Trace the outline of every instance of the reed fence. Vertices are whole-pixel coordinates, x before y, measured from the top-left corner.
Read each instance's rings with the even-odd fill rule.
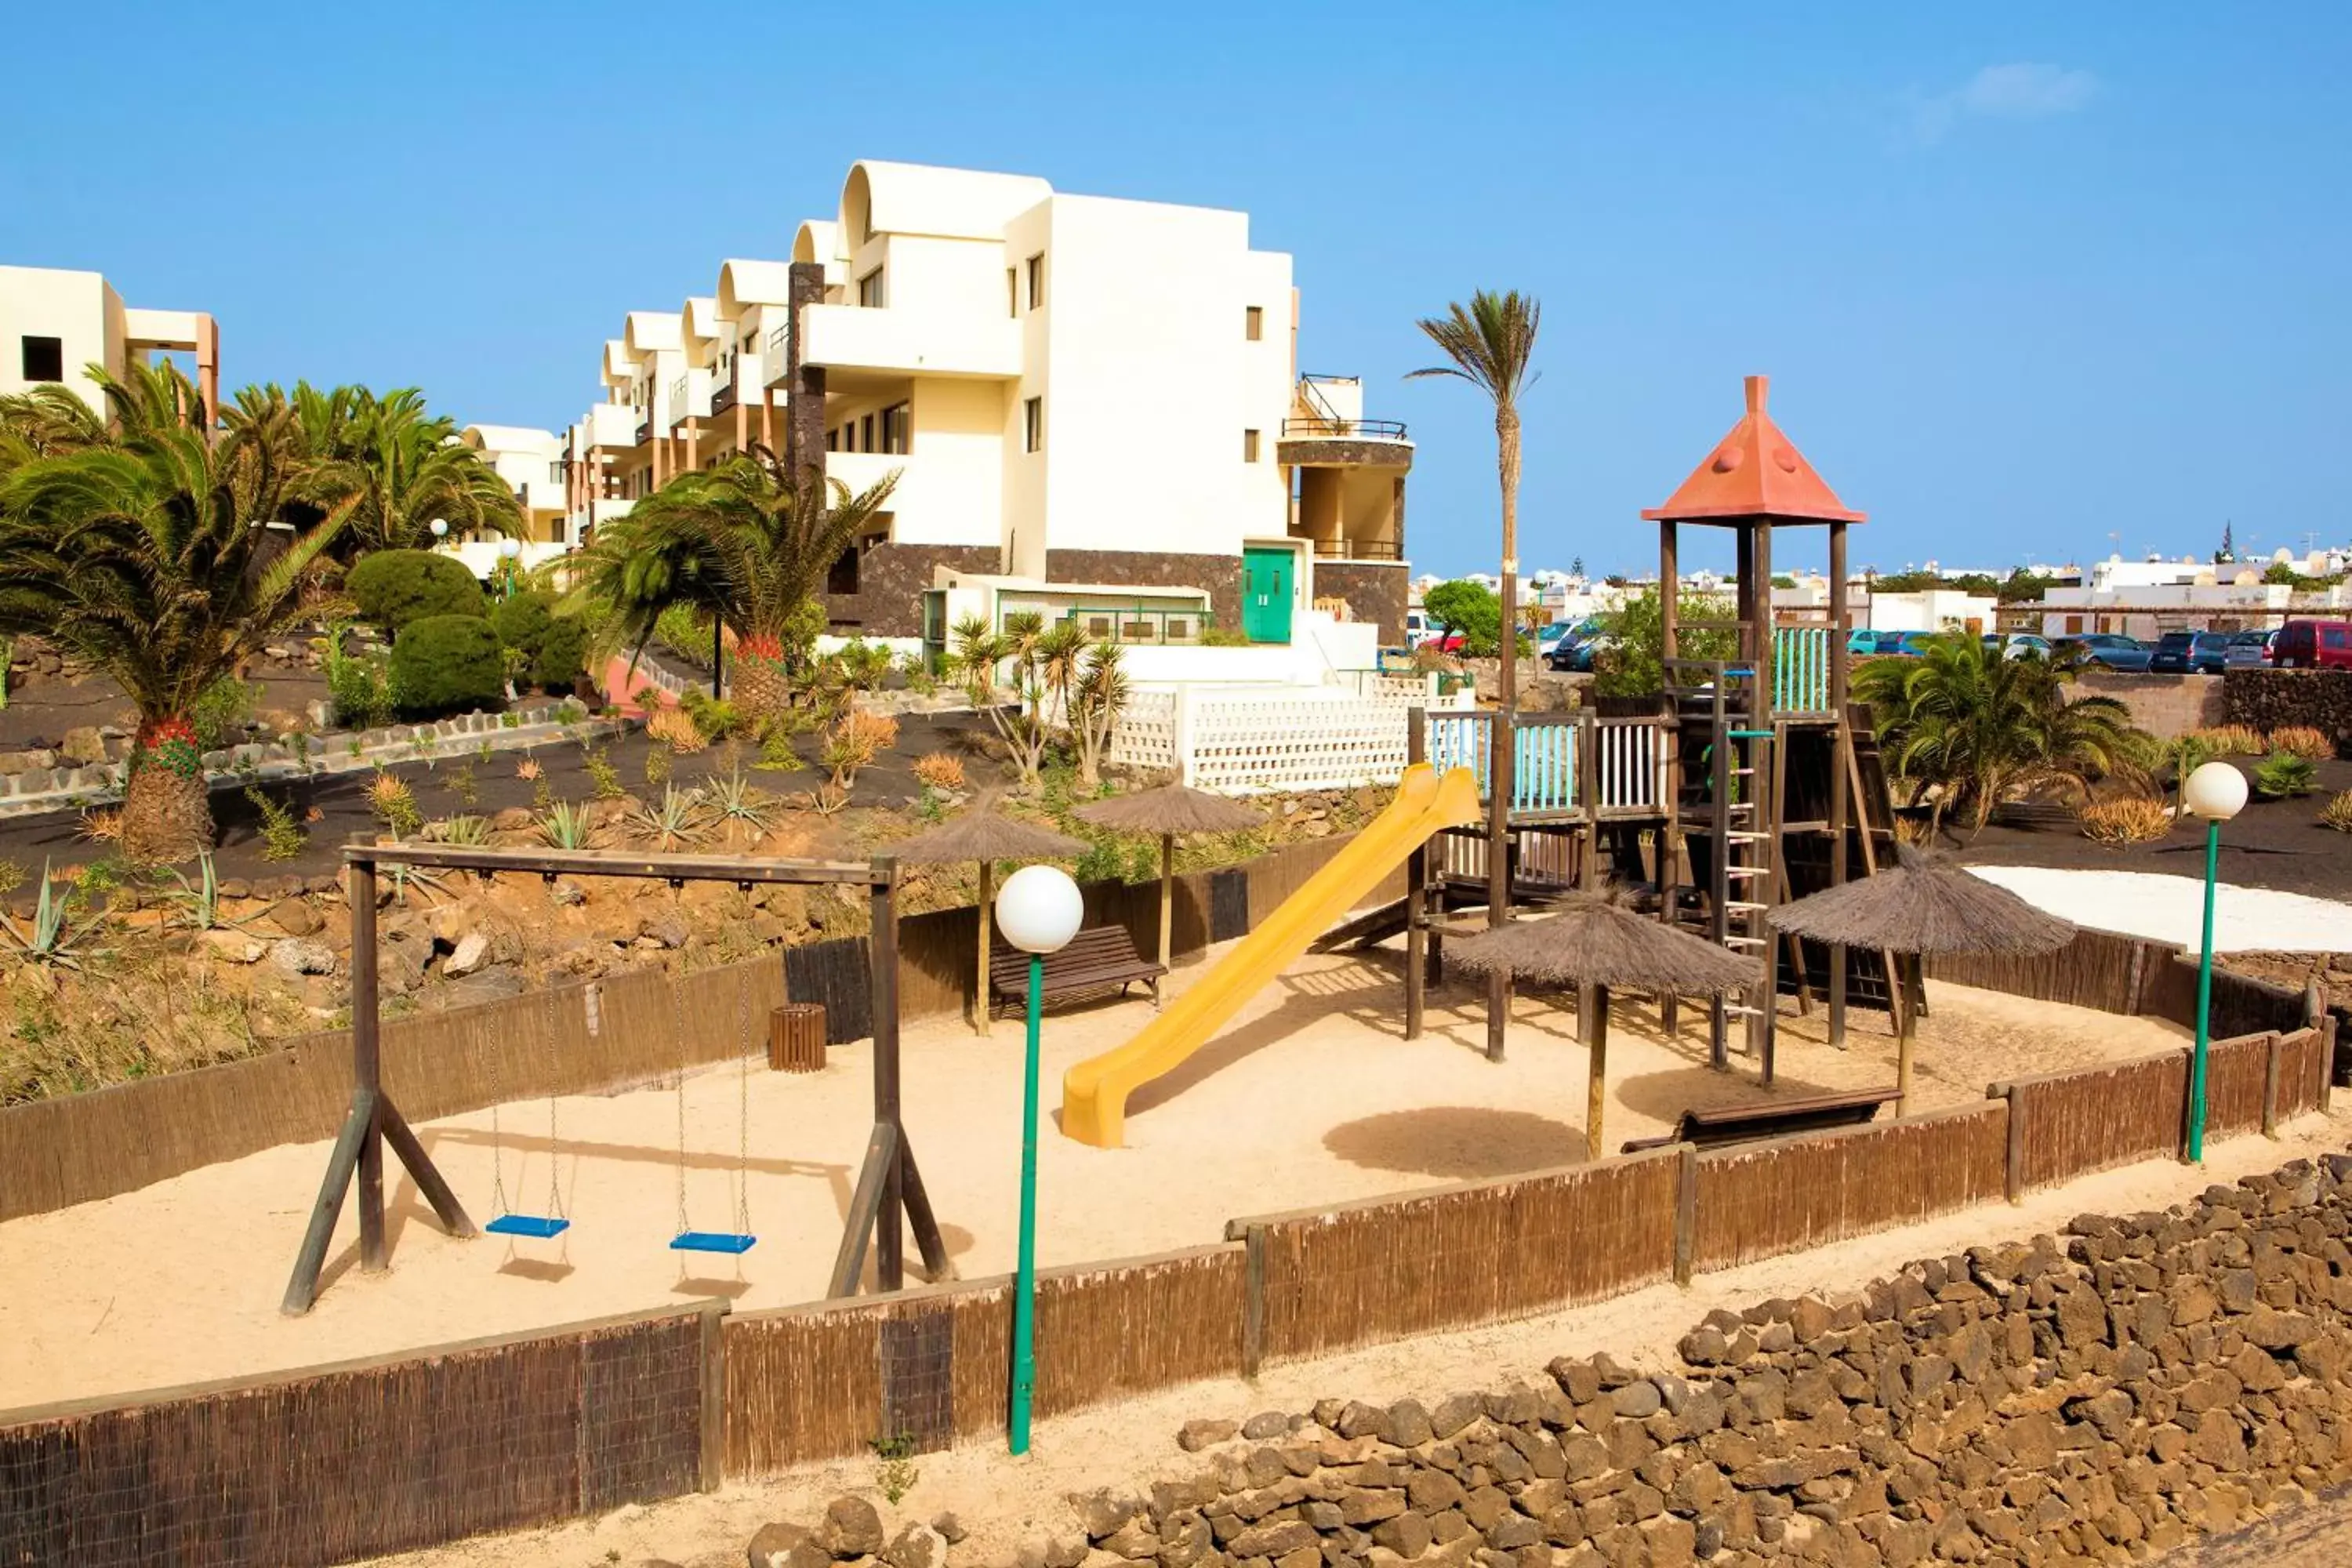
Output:
[[[1226,1234],[1249,1248],[1261,1321],[1254,1331],[1253,1359],[1304,1356],[1428,1331],[1526,1316],[1611,1296],[1673,1277],[1680,1162],[1675,1150],[1484,1183],[1465,1183],[1408,1195],[1229,1222]]]
[[[2006,1190],[2009,1107],[1999,1100],[1930,1113],[1889,1124],[1822,1132],[1697,1154],[1694,1267],[1702,1269],[1725,1268],[1914,1222],[2000,1198]]]
[[[705,1374],[717,1342],[717,1307],[682,1312],[672,1310],[282,1376],[168,1390],[114,1405],[55,1407],[0,1417],[0,1563],[137,1568],[158,1563],[291,1568],[351,1561],[658,1500],[706,1485],[710,1415]]]

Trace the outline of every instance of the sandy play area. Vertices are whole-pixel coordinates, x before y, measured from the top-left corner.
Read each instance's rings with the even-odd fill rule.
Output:
[[[0,1226],[0,1408],[283,1369],[723,1294],[747,1309],[804,1301],[822,1293],[870,1121],[870,1051],[837,1047],[822,1075],[750,1075],[751,1211],[759,1245],[740,1261],[698,1258],[688,1279],[667,1245],[677,1223],[676,1099],[661,1089],[562,1100],[557,1173],[573,1227],[553,1242],[446,1238],[394,1163],[387,1161],[394,1267],[379,1277],[357,1270],[355,1226],[347,1213],[316,1311],[289,1321],[277,1308],[327,1155],[326,1143],[278,1148],[95,1204]],[[1401,1039],[1401,957],[1393,953],[1305,959],[1193,1060],[1131,1100],[1128,1149],[1098,1152],[1048,1132],[1041,1149],[1041,1256],[1045,1264],[1115,1258],[1218,1240],[1229,1217],[1567,1163],[1580,1158],[1585,1055],[1574,1041],[1573,1015],[1548,997],[1518,998],[1505,1063],[1485,1060],[1479,992],[1454,986],[1433,994],[1428,1035]],[[906,1031],[904,1120],[961,1275],[1008,1272],[1014,1260],[1021,1029],[1003,1021],[987,1041],[944,1019]],[[1918,1051],[1920,1099],[1927,1107],[1975,1100],[1993,1079],[2165,1049],[2183,1037],[2169,1026],[1935,984]],[[1697,1010],[1685,1007],[1681,1038],[1660,1040],[1654,1009],[1627,997],[1613,1015],[1609,1144],[1664,1131],[1683,1108],[1759,1096],[1752,1063],[1712,1073]],[[1784,1005],[1780,1094],[1892,1084],[1894,1052],[1883,1016],[1856,1010],[1850,1050],[1822,1045],[1822,1020]],[[721,1067],[687,1084],[688,1198],[696,1226],[726,1228],[737,1140],[738,1074]],[[1048,1115],[1068,1064],[1126,1039],[1149,1013],[1141,1000],[1056,1012],[1045,1031]],[[492,1215],[488,1113],[429,1123],[419,1131],[478,1224]],[[550,1171],[544,1101],[505,1112],[506,1184],[533,1207],[543,1200]]]

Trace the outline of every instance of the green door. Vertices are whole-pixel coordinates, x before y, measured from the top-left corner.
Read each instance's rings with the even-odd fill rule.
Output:
[[[1251,548],[1244,551],[1242,608],[1242,631],[1253,642],[1287,644],[1291,639],[1293,585],[1289,579],[1294,567],[1294,553],[1288,550]]]

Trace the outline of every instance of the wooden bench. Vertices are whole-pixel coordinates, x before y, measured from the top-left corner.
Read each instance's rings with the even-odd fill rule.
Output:
[[[1167,972],[1165,966],[1141,956],[1125,926],[1110,925],[1082,929],[1063,950],[1045,956],[1041,994],[1046,1003],[1116,990],[1123,997],[1129,985],[1140,981],[1149,986],[1156,1007],[1160,1001],[1160,980]],[[999,942],[992,947],[988,973],[992,1007],[1017,1011],[1025,1006],[1030,954]]]
[[[1837,1127],[1869,1124],[1880,1108],[1898,1100],[1898,1090],[1888,1088],[1737,1106],[1685,1110],[1672,1134],[1624,1142],[1621,1152],[1631,1153],[1687,1142],[1705,1148],[1726,1145]]]

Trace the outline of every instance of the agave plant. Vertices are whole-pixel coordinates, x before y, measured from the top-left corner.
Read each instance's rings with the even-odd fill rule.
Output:
[[[653,839],[658,849],[667,850],[698,842],[702,835],[703,802],[699,790],[680,791],[674,785],[666,785],[659,801],[640,808],[631,818],[632,826]]]
[[[480,847],[488,844],[489,825],[487,817],[478,815],[458,814],[429,826],[426,831],[427,836],[447,845],[462,847]]]
[[[45,861],[30,931],[20,927],[5,911],[0,911],[0,930],[25,961],[79,970],[82,966],[78,950],[87,931],[74,928],[68,920],[68,899],[56,895],[51,880],[49,862]]]
[[[535,821],[539,832],[549,847],[561,850],[583,850],[591,847],[593,832],[591,814],[587,806],[555,801]]]
[[[754,835],[765,831],[772,808],[765,794],[751,784],[739,768],[728,776],[710,780],[707,785],[709,801],[719,818],[730,827],[740,823]]]
[[[187,928],[199,932],[232,924],[221,918],[219,888],[213,854],[207,850],[198,854],[198,875],[194,880],[175,868],[166,868],[179,885],[177,890],[167,893]]]

